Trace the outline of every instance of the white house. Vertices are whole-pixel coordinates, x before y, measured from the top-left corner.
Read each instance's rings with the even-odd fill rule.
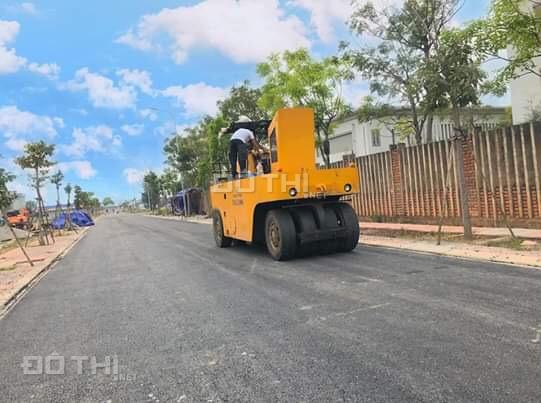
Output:
[[[541,112],[541,77],[531,74],[526,74],[512,81],[511,86],[511,96],[513,115],[513,120],[514,124],[518,124],[525,123],[531,120],[533,111]],[[522,7],[527,12],[531,12],[534,3],[531,1],[524,1]],[[541,58],[538,58],[533,61],[537,67],[541,74]],[[541,4],[536,6],[536,13],[541,17]],[[509,53],[512,57],[513,49],[510,48]]]
[[[380,121],[360,122],[355,114],[354,114],[338,122],[330,139],[330,154],[331,162],[341,161],[345,155],[349,155],[353,154],[357,157],[388,151],[390,146],[402,142],[414,144],[414,139],[401,139],[393,135],[389,127]],[[480,126],[484,129],[490,129],[495,127],[502,122],[505,117],[505,109],[501,108],[485,107],[474,111],[472,116],[476,126]],[[433,129],[433,141],[448,139],[453,135],[453,126],[451,116],[445,113],[443,114],[434,116]],[[424,141],[426,141],[426,127],[424,133]],[[322,162],[321,157],[318,157],[318,162]]]

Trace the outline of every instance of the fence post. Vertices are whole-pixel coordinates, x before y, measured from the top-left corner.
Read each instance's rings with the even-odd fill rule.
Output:
[[[401,157],[406,147],[404,143],[401,143],[397,145],[391,145],[390,148],[391,168],[392,210],[395,216],[405,216],[405,204],[409,202],[405,198],[403,185],[405,178],[403,170],[404,165],[401,160]]]

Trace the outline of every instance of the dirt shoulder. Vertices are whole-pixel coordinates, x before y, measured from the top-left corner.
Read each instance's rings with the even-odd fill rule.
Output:
[[[0,249],[0,312],[35,279],[43,273],[49,268],[80,239],[86,234],[87,229],[82,229],[75,233],[69,233],[65,235],[55,237],[56,242],[50,245],[42,246],[35,245],[35,242],[25,249],[34,264],[33,267],[28,263],[24,255],[14,242],[2,245],[5,246]]]

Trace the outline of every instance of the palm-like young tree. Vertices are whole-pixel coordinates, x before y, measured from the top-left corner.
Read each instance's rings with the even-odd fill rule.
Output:
[[[43,141],[32,143],[30,143],[25,146],[24,153],[22,156],[15,159],[16,164],[22,168],[31,170],[33,172],[30,176],[32,184],[36,191],[37,196],[38,208],[39,237],[40,245],[44,245],[46,239],[48,242],[47,233],[47,229],[44,228],[44,216],[43,201],[40,190],[44,182],[46,181],[49,168],[56,163],[50,160],[54,152],[55,146],[48,144]],[[45,237],[42,235],[44,231]]]

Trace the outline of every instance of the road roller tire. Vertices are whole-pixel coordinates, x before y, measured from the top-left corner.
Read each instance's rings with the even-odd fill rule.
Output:
[[[265,239],[268,251],[272,258],[278,261],[286,261],[295,257],[297,247],[296,236],[296,231],[293,219],[287,210],[279,209],[268,211],[265,222]]]
[[[338,206],[342,220],[343,220],[342,225],[347,229],[348,233],[348,237],[344,239],[339,242],[339,252],[350,252],[356,248],[358,244],[360,235],[360,231],[358,217],[355,211],[352,206],[346,203],[339,203]]]
[[[317,227],[314,215],[311,209],[307,208],[297,208],[290,210],[294,220],[298,234],[307,233],[313,233],[317,231]],[[301,257],[306,257],[315,255],[319,254],[318,242],[313,242],[300,246],[297,250],[297,255]]]
[[[226,248],[232,246],[232,238],[226,237],[224,234],[224,230],[222,218],[220,212],[217,210],[215,210],[212,215],[213,223],[213,227],[214,237],[216,245],[220,248]]]

